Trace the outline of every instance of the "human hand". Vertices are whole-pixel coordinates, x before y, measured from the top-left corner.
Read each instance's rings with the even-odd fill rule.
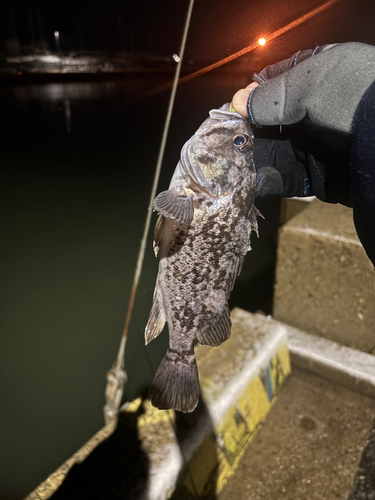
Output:
[[[375,78],[375,47],[357,42],[323,46],[316,49],[299,52],[290,58],[267,68],[253,78],[261,85],[252,84],[234,95],[232,103],[235,110],[247,117],[257,126],[268,125],[287,125],[296,123],[306,119],[318,126],[344,133],[350,133],[354,113],[362,96]]]
[[[325,46],[299,52],[290,58],[268,67],[253,77],[256,81],[236,93],[232,101],[232,107],[238,112],[247,117],[256,125],[255,134],[255,160],[258,176],[257,197],[288,196],[307,196],[313,194],[324,201],[339,202],[348,205],[352,204],[349,166],[351,137],[349,133],[356,108],[364,93],[375,79],[375,47],[359,43],[348,43]],[[260,125],[289,125],[282,128],[282,134],[269,140],[261,140],[270,128]],[[283,151],[280,156],[275,151]]]

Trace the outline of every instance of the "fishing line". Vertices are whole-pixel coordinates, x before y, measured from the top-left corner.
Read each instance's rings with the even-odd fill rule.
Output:
[[[126,372],[124,368],[124,353],[137,290],[143,265],[147,238],[151,220],[152,212],[149,208],[147,215],[137,261],[124,327],[117,357],[112,368],[107,374],[107,383],[105,391],[106,404],[104,407],[104,416],[106,424],[118,418],[118,412],[127,378]],[[150,207],[155,197],[160,174],[163,157],[177,89],[190,22],[194,0],[190,0],[186,17],[180,49],[179,59],[177,65],[171,93],[157,162],[153,182],[150,198],[149,207]]]
[[[194,0],[190,0],[185,22],[183,35],[181,43],[179,58],[177,65],[171,93],[157,162],[156,166],[150,198],[149,207],[146,218],[144,230],[138,255],[137,263],[130,296],[126,318],[119,349],[117,357],[112,368],[107,374],[107,384],[105,392],[106,400],[106,404],[104,407],[104,416],[106,424],[118,418],[119,409],[127,377],[124,367],[124,358],[126,342],[136,294],[143,265],[147,238],[152,214],[151,205],[155,197],[161,169],[169,127],[171,119],[184,53],[188,31],[190,23]],[[174,430],[179,448],[194,490],[196,497],[199,498],[199,494],[183,449],[177,437],[177,433],[175,425],[170,415],[168,415],[170,424]],[[146,356],[152,368],[151,360],[146,350]]]
[[[169,423],[174,433],[176,440],[177,445],[180,451],[183,461],[185,465],[185,470],[190,479],[191,485],[194,491],[195,497],[198,500],[201,498],[196,485],[194,479],[188,460],[183,447],[180,442],[176,425],[169,411],[168,410],[167,415]],[[154,374],[157,367],[154,366],[150,356],[149,357],[148,352],[146,349],[146,361],[149,367],[152,374]],[[133,321],[135,324],[136,333],[141,334],[143,333],[142,329],[140,328],[135,314],[133,316]],[[119,408],[118,412],[125,411],[129,403],[126,402]]]
[[[208,72],[228,63],[250,52],[259,47],[259,41],[257,40],[239,51],[195,72],[180,78],[178,83],[181,84],[186,82]],[[272,33],[265,38],[267,42],[272,40],[286,33],[319,14],[340,1],[341,0],[330,0],[322,5],[303,15],[281,28]],[[165,84],[154,88],[136,97],[133,102],[154,95],[170,88],[173,84],[171,81]]]

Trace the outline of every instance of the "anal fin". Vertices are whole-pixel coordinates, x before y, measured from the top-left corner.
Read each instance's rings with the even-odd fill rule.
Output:
[[[166,321],[166,318],[162,304],[162,300],[159,286],[156,284],[154,295],[153,303],[148,322],[145,329],[145,343],[146,345],[159,335],[163,329]]]
[[[221,345],[225,341],[230,337],[231,331],[231,321],[229,308],[227,302],[225,302],[225,305],[222,310],[218,313],[212,315],[212,321],[206,325],[197,333],[196,337],[199,343],[204,345],[217,346]]]
[[[229,298],[230,294],[234,287],[235,282],[238,276],[240,275],[244,259],[243,255],[240,257],[236,257],[232,259],[228,266],[228,281],[227,296],[226,294],[227,299]]]

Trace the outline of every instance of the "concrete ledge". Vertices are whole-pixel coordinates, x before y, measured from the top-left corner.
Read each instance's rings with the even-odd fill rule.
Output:
[[[275,327],[282,327],[286,330],[288,338],[288,346],[292,365],[322,377],[331,382],[345,386],[354,391],[375,399],[375,356],[358,350],[347,347],[330,340],[314,335],[305,332],[285,324],[283,324],[269,316],[256,315],[259,322],[267,322],[275,325]]]
[[[232,313],[233,327],[231,339],[218,349],[198,345],[197,352],[203,397],[196,411],[191,414],[183,414],[170,411],[160,411],[152,407],[149,402],[140,398],[123,406],[117,427],[113,424],[105,427],[26,498],[30,500],[48,499],[61,500],[79,498],[128,498],[140,500],[215,498],[236,470],[240,460],[258,431],[290,369],[287,340],[293,365],[320,376],[330,381],[375,399],[375,357],[283,324],[272,318],[248,313],[236,308]]]
[[[219,348],[200,346],[196,348],[202,391],[201,403],[191,415],[157,410],[146,400],[139,399],[125,406],[118,422],[132,422],[133,442],[138,442],[143,463],[139,467],[132,465],[135,471],[124,487],[117,473],[112,481],[101,475],[108,474],[106,447],[115,446],[119,438],[113,439],[119,428],[107,426],[103,429],[78,452],[26,498],[30,500],[53,498],[84,498],[88,494],[87,485],[96,490],[106,483],[115,489],[128,488],[127,498],[154,500],[173,498],[195,498],[220,491],[228,477],[232,475],[247,446],[251,441],[271,407],[283,382],[290,372],[290,362],[287,344],[286,327],[238,309],[232,312],[232,334],[230,339]],[[102,498],[115,498],[111,491],[102,491]],[[117,464],[115,451],[111,450],[110,458]]]
[[[276,319],[302,330],[369,353],[375,352],[375,337],[374,333],[375,315],[375,274],[373,266],[356,235],[351,209],[343,206],[324,203],[316,200],[282,227],[279,232],[279,239],[273,314]]]
[[[286,223],[295,216],[308,207],[310,203],[314,202],[316,199],[315,195],[308,197],[302,197],[282,198],[281,202],[280,215],[280,222],[282,225]]]
[[[299,330],[290,328],[288,331],[288,343],[291,356],[292,364],[306,370],[319,375],[333,382],[346,386],[352,390],[375,399],[375,356],[364,352],[341,345],[327,339],[306,333]]]
[[[170,493],[176,488],[177,498],[204,496],[208,489],[214,489],[216,493],[222,489],[228,477],[232,475],[247,446],[255,435],[258,426],[265,418],[281,385],[290,372],[290,364],[287,346],[286,329],[282,325],[270,323],[240,309],[234,309],[232,313],[232,332],[230,340],[218,348],[198,346],[196,350],[199,368],[203,401],[197,412],[190,415],[179,415],[177,429],[178,441],[171,445],[162,453],[166,458],[160,464],[153,458],[155,453],[159,455],[162,450],[149,448],[147,452],[151,460],[149,483],[149,495],[142,498],[156,500],[168,498]],[[147,413],[157,416],[160,412],[149,406]]]

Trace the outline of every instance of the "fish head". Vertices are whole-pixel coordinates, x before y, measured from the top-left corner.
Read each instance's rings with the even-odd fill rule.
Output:
[[[184,173],[187,177],[193,191],[200,192],[213,198],[217,198],[229,194],[243,177],[255,172],[253,160],[253,134],[248,120],[240,114],[230,111],[230,104],[225,104],[221,108],[211,110],[208,117],[182,149],[180,162]]]

